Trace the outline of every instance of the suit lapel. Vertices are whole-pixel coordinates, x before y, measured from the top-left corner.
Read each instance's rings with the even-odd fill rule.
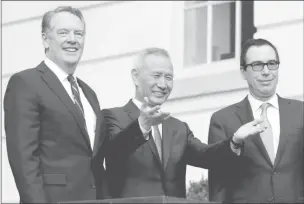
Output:
[[[163,122],[162,125],[162,133],[163,149],[162,147],[163,153],[164,162],[163,160],[164,171],[165,170],[168,162],[171,150],[172,145],[171,144],[173,135],[172,130],[171,118],[169,118]]]
[[[54,93],[59,98],[69,111],[72,115],[76,121],[82,133],[89,148],[91,149],[90,145],[89,136],[83,124],[84,124],[83,118],[81,116],[75,105],[66,91],[62,84],[54,73],[46,66],[44,62],[43,62],[38,66],[38,70],[42,72],[43,73],[41,76],[42,78]]]
[[[82,80],[78,79],[77,80],[77,81],[83,92],[85,96],[86,97],[95,113],[96,117],[96,121],[95,136],[93,148],[93,156],[95,156],[99,147],[99,146],[102,142],[102,137],[101,139],[102,134],[100,132],[101,123],[100,110],[99,102],[95,99],[94,95],[89,88]]]
[[[291,131],[289,131],[290,121],[292,121],[292,113],[289,109],[290,100],[286,99],[284,99],[278,96],[279,111],[280,119],[280,129],[279,144],[275,160],[274,164],[275,168],[278,164],[283,154],[286,144],[288,141],[288,133]]]
[[[105,130],[104,117],[105,116],[101,115],[101,112],[97,113],[95,111],[96,115],[96,122],[95,135],[95,139],[93,149],[93,155],[94,157],[97,153],[101,145],[102,145],[105,138]]]
[[[136,106],[132,101],[133,100],[129,100],[129,101],[125,106],[124,108],[126,113],[128,114],[129,118],[133,121],[137,119],[138,119],[139,115],[140,115],[140,111],[139,110]]]
[[[251,107],[247,96],[244,100],[237,104],[236,114],[239,118],[242,124],[243,125],[254,120],[254,119]],[[257,135],[253,135],[248,137],[248,140],[251,140],[257,147],[263,156],[272,167],[272,163],[268,155],[267,151],[259,134]]]
[[[137,120],[140,114],[140,111],[137,107],[132,101],[133,100],[129,100],[129,101],[125,106],[124,108],[128,115],[131,121]],[[154,140],[150,131],[149,141],[147,142],[151,151],[153,154],[158,163],[160,168],[163,169],[161,165],[161,163]]]

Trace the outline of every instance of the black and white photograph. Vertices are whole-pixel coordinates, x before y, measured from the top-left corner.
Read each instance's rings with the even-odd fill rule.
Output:
[[[221,1],[1,1],[1,199],[2,203],[304,203],[304,65],[303,61],[304,29],[304,1]]]

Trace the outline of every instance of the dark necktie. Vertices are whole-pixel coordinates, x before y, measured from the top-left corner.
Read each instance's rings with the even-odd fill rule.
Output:
[[[162,140],[160,132],[158,126],[156,125],[157,126],[153,126],[154,132],[154,138],[155,144],[157,148],[158,153],[162,164],[163,160],[162,162]]]
[[[80,114],[83,118],[85,128],[86,130],[86,124],[85,120],[84,111],[80,98],[80,94],[79,92],[78,85],[77,85],[75,77],[71,75],[68,76],[68,81],[70,82],[71,86],[72,93],[74,97],[75,104],[80,113]]]
[[[267,128],[264,132],[260,133],[260,135],[265,147],[272,162],[273,163],[274,163],[275,157],[274,147],[273,134],[272,128],[267,116],[267,108],[271,105],[268,103],[264,103],[260,106],[262,107],[262,111],[261,115],[264,121],[264,123]]]

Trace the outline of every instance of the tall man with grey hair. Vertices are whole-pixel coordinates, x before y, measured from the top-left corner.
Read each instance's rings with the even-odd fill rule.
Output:
[[[7,142],[8,159],[12,170],[22,203],[47,203],[64,201],[95,200],[97,196],[103,198],[106,194],[105,182],[104,169],[102,165],[104,152],[102,119],[98,100],[96,95],[92,89],[74,74],[83,52],[85,37],[85,22],[80,10],[70,7],[60,7],[44,14],[42,21],[42,38],[46,57],[37,67],[24,70],[15,74],[10,78],[4,98],[5,122],[5,127]],[[96,193],[96,187],[101,190]],[[99,161],[95,160],[97,154]],[[97,171],[98,175],[94,176]]]
[[[249,87],[249,94],[241,101],[224,108],[214,113],[211,118],[209,134],[209,143],[211,144],[226,140],[230,135],[239,136],[252,135],[251,130],[255,127],[252,122],[254,119],[263,118],[264,122],[261,124],[267,128],[265,132],[248,137],[244,142],[236,140],[235,142],[244,146],[244,152],[232,163],[226,163],[225,168],[219,169],[211,169],[209,172],[209,189],[211,201],[232,203],[236,202],[247,203],[287,203],[304,202],[304,161],[303,150],[304,146],[303,109],[303,101],[284,98],[278,95],[276,89],[278,83],[280,59],[277,49],[272,43],[264,39],[249,39],[243,46],[241,54],[240,70],[243,77],[247,82]]]
[[[191,165],[204,168],[220,168],[225,162],[229,162],[236,159],[242,150],[232,144],[232,137],[225,140],[209,146],[200,142],[193,134],[187,124],[169,115],[169,113],[161,111],[160,107],[166,101],[170,94],[173,87],[173,67],[169,55],[166,50],[158,48],[150,48],[140,52],[131,73],[135,89],[135,95],[125,106],[102,110],[105,118],[107,137],[109,137],[109,151],[106,156],[107,175],[109,180],[109,192],[112,197],[134,197],[157,196],[164,195],[178,197],[186,197],[186,192],[185,183],[186,165]],[[265,129],[257,127],[251,131],[259,132]],[[235,140],[242,141],[244,138],[240,136]],[[120,154],[121,150],[126,154]],[[262,122],[257,120],[256,123]]]

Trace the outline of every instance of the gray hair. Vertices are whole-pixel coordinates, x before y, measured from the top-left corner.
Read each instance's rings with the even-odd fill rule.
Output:
[[[51,29],[50,24],[52,17],[56,14],[62,12],[67,12],[72,14],[78,17],[83,23],[85,26],[85,22],[82,13],[79,9],[71,7],[72,6],[61,6],[59,7],[58,7],[54,10],[49,11],[45,13],[42,19],[41,30],[42,33],[46,33],[47,31]]]
[[[153,47],[152,48],[148,48],[141,51],[135,56],[134,68],[137,69],[142,69],[140,68],[144,67],[144,61],[147,56],[152,55],[162,56],[167,57],[171,61],[170,56],[167,50],[161,48]]]
[[[67,12],[72,14],[76,16],[83,22],[83,23],[85,27],[85,22],[81,11],[79,9],[71,7],[72,6],[62,6],[58,7],[54,10],[49,11],[45,13],[42,19],[41,29],[41,33],[46,33],[50,30],[52,29],[50,24],[52,19],[55,14],[62,12]],[[47,49],[45,49],[45,54],[47,51]]]

